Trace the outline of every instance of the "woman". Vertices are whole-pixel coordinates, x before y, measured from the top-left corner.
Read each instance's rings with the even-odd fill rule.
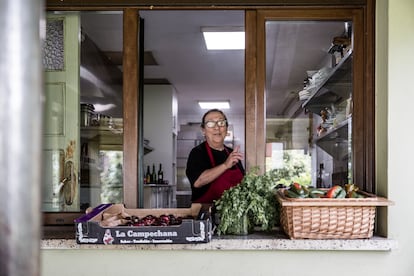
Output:
[[[239,150],[239,145],[234,150],[224,145],[224,140],[227,134],[228,124],[225,114],[221,110],[213,109],[206,112],[202,118],[201,129],[205,138],[205,141],[192,149],[189,155],[187,163],[186,174],[191,184],[192,192],[192,202],[212,204],[214,200],[219,199],[224,191],[240,183],[244,176],[245,172],[241,162],[243,155]]]

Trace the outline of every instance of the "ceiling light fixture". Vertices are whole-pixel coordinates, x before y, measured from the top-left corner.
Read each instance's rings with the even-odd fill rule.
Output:
[[[208,50],[245,50],[245,33],[243,27],[202,27],[201,30],[203,34],[206,46]]]
[[[228,100],[224,101],[198,101],[198,103],[201,109],[211,109],[215,108],[220,109],[230,109],[230,101]]]

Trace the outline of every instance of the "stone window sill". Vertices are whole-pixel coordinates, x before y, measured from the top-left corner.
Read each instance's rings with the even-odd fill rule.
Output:
[[[41,249],[97,249],[120,250],[256,250],[261,251],[282,250],[303,250],[316,251],[320,250],[339,251],[389,251],[397,248],[397,241],[377,236],[369,239],[359,239],[347,240],[343,239],[327,240],[299,239],[294,240],[290,239],[278,230],[268,233],[258,232],[244,236],[213,236],[212,241],[208,243],[190,244],[148,244],[126,245],[77,244],[74,236],[76,231],[72,230],[46,230],[43,238],[41,241]]]

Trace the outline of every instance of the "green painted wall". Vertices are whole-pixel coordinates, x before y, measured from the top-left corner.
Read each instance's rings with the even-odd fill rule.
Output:
[[[276,275],[301,276],[344,275],[407,276],[414,275],[414,214],[414,194],[406,191],[414,186],[410,158],[414,156],[413,138],[414,134],[413,120],[414,86],[411,82],[414,78],[414,54],[411,50],[414,44],[414,0],[377,0],[377,8],[376,95],[377,115],[377,178],[378,192],[391,198],[397,204],[388,209],[388,231],[390,238],[398,240],[398,248],[389,252],[365,252],[293,251],[289,252],[283,251],[189,251],[77,250],[42,250],[42,275],[50,276],[81,275],[195,275],[200,276],[239,275]],[[380,227],[387,231],[387,223]]]

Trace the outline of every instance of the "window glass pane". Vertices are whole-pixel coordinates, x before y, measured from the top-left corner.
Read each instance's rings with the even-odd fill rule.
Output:
[[[122,146],[123,142],[122,81],[122,27],[123,21],[121,12],[81,12],[80,77],[80,137],[81,141],[80,202],[81,210],[108,202],[119,203],[123,202],[123,193]]]
[[[100,202],[123,203],[123,175],[122,173],[123,151],[109,150],[101,150],[99,153],[99,164],[101,169],[100,180]]]
[[[185,174],[187,158],[192,148],[205,140],[201,131],[200,125],[203,114],[207,111],[199,108],[198,101],[230,101],[230,109],[223,110],[229,122],[228,135],[225,142],[232,147],[238,144],[244,153],[244,50],[239,48],[231,50],[207,50],[202,30],[206,29],[223,31],[244,29],[244,11],[228,10],[144,10],[139,13],[145,22],[144,88],[143,103],[144,139],[148,150],[143,158],[143,172],[147,173],[148,167],[151,174],[154,164],[156,173],[161,163],[164,174],[164,179],[171,186],[171,190],[157,188],[158,183],[145,183],[144,188],[144,207],[188,207],[191,202],[191,186]],[[167,193],[171,196],[169,200],[160,200],[154,205],[153,197],[164,198],[158,193]]]
[[[293,181],[306,185],[326,187],[336,184],[352,183],[352,156],[351,145],[352,129],[351,125],[352,119],[352,26],[351,22],[335,21],[267,21],[266,26],[266,170],[277,169],[280,173],[281,183],[289,184]]]
[[[62,18],[58,19],[51,19],[47,20],[46,27],[46,39],[44,43],[43,52],[42,58],[43,68],[47,70],[63,70],[64,68],[64,21]]]

